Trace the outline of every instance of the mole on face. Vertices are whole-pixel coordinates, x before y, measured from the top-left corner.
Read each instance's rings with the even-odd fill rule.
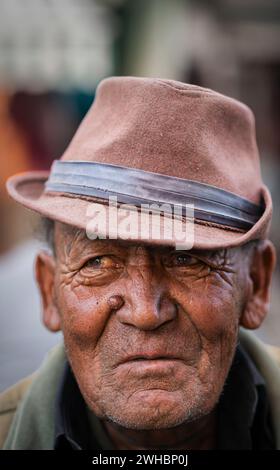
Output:
[[[110,308],[115,310],[121,308],[123,306],[124,302],[123,298],[121,296],[117,295],[113,295],[107,301]]]

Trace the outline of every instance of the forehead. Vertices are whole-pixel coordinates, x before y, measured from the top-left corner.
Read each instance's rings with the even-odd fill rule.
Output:
[[[69,254],[77,249],[81,250],[93,248],[110,249],[126,251],[131,251],[137,249],[139,252],[139,249],[156,252],[160,252],[173,249],[172,245],[156,245],[144,242],[133,240],[111,239],[100,239],[102,238],[91,239],[87,236],[86,231],[58,222],[55,225],[55,229],[54,238],[57,251],[63,247],[66,247]]]
[[[176,251],[176,248],[172,245],[157,245],[146,242],[132,240],[110,239],[100,239],[98,238],[93,240],[88,237],[85,230],[82,230],[75,227],[58,222],[55,222],[54,233],[54,239],[56,252],[62,251],[68,255],[74,255],[76,251],[87,250],[114,250],[132,254],[134,253],[149,252],[155,254],[163,254],[172,251]],[[196,249],[186,250],[186,253],[193,254],[198,254],[210,257],[232,252],[240,251],[240,247],[234,249],[206,250],[202,250]]]

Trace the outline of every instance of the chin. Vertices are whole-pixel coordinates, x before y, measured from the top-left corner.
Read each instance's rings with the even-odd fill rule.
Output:
[[[179,426],[184,423],[193,421],[204,415],[204,413],[198,412],[189,412],[181,413],[173,412],[168,415],[156,415],[153,412],[149,413],[145,413],[141,412],[141,415],[138,410],[138,413],[129,412],[121,415],[117,414],[108,414],[106,417],[107,420],[125,428],[129,429],[140,430],[155,430],[168,429]]]
[[[196,403],[192,400],[183,399],[176,394],[168,392],[164,390],[147,390],[138,393],[132,400],[132,396],[124,405],[107,409],[102,417],[118,425],[129,429],[142,430],[149,430],[166,429],[178,426],[184,423],[193,421],[212,411],[203,406],[200,399],[200,403]]]

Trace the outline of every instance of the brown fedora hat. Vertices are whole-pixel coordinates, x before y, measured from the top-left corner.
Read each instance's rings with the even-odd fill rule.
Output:
[[[144,203],[171,204],[175,206],[193,204],[194,210],[194,248],[211,249],[237,246],[252,240],[267,237],[272,214],[272,203],[270,193],[262,181],[253,114],[247,106],[233,99],[208,89],[175,81],[155,78],[121,77],[110,77],[101,81],[97,89],[95,100],[61,159],[54,162],[50,172],[30,172],[16,175],[7,180],[8,193],[21,204],[45,216],[85,230],[89,221],[88,212],[89,203],[94,203],[105,209],[107,220],[110,215],[108,202],[110,197],[116,197],[118,204],[129,204],[138,208]],[[167,243],[159,237],[146,240],[152,243]],[[131,231],[131,238],[138,239],[138,233]],[[106,227],[100,236],[108,236]],[[116,238],[125,238],[120,230]],[[175,237],[167,242],[173,244]],[[186,222],[189,215],[183,214]]]

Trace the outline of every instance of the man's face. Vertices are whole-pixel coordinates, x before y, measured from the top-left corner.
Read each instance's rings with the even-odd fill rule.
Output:
[[[91,241],[81,232],[76,232],[57,224],[55,237],[57,249],[54,284],[55,305],[59,315],[68,357],[81,391],[89,407],[100,417],[109,419],[127,428],[142,429],[156,429],[172,427],[197,418],[210,412],[214,407],[221,393],[235,350],[240,316],[246,301],[246,280],[248,265],[240,248],[210,252],[198,251],[181,252],[169,247],[154,247],[120,241],[102,240]]]

